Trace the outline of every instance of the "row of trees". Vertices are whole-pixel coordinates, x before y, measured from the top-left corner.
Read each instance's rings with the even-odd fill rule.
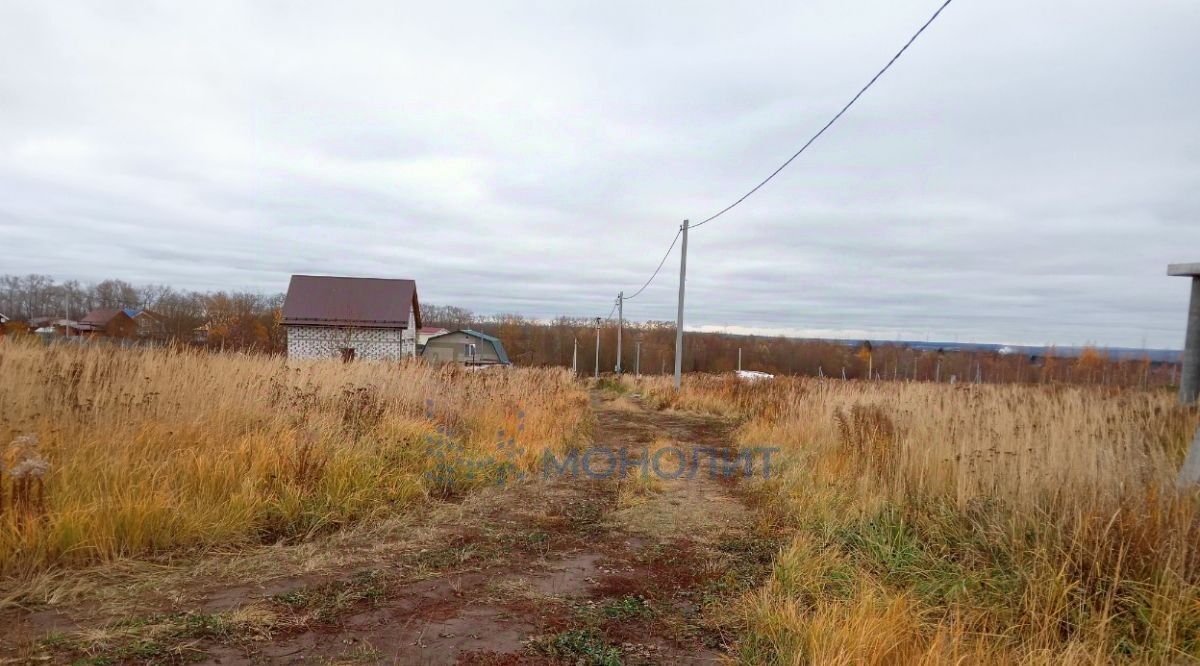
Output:
[[[145,307],[158,300],[161,294],[171,291],[168,287],[149,285],[139,288],[120,280],[107,280],[97,283],[85,284],[72,280],[59,283],[47,275],[30,274],[24,276],[6,275],[0,276],[0,312],[13,319],[24,320],[46,316],[71,319],[78,319],[94,308]]]
[[[1009,383],[1082,383],[1121,386],[1169,386],[1176,382],[1178,366],[1152,363],[1148,358],[1116,360],[1107,356],[1102,350],[1090,347],[1075,357],[1058,356],[1052,347],[1039,356],[978,351],[919,350],[899,345],[839,342],[766,336],[746,336],[715,333],[689,333],[684,337],[683,372],[729,372],[737,369],[740,348],[742,368],[775,374],[919,381]],[[598,329],[593,319],[561,317],[545,323],[512,314],[480,317],[458,307],[422,307],[425,324],[450,328],[473,328],[500,338],[514,363],[521,365],[571,367],[577,350],[578,373],[588,375],[597,368],[596,338],[600,336],[598,368],[603,373],[615,370],[617,323],[604,321]],[[622,347],[622,367],[627,372],[672,374],[674,369],[675,329],[674,322],[653,321],[641,323],[626,322]]]
[[[1074,358],[1058,357],[1051,351],[1036,359],[1022,354],[922,351],[895,345],[857,345],[780,337],[738,336],[715,333],[690,333],[685,337],[684,372],[728,372],[737,368],[740,348],[743,368],[779,374],[950,382],[1059,382],[1153,386],[1173,384],[1176,367],[1151,363],[1146,359],[1116,361],[1093,348]],[[17,320],[45,316],[78,319],[94,307],[133,307],[150,310],[160,319],[170,340],[222,349],[283,353],[286,349],[286,338],[279,323],[283,296],[240,292],[179,291],[164,285],[136,286],[116,279],[86,285],[73,281],[59,283],[47,275],[0,276],[0,312]],[[576,357],[580,374],[590,374],[597,365],[596,344],[597,328],[593,319],[561,317],[547,322],[512,314],[481,316],[456,306],[422,305],[423,324],[451,329],[473,328],[499,337],[517,365],[570,367]],[[674,322],[626,323],[622,360],[623,369],[648,374],[673,372],[675,333]],[[611,372],[616,364],[616,324],[610,321],[600,325],[599,371]]]
[[[255,350],[271,353],[284,351],[285,345],[278,322],[283,294],[266,295],[248,292],[213,292],[181,291],[165,285],[135,286],[122,280],[108,280],[87,284],[76,281],[57,282],[51,276],[31,274],[24,276],[0,275],[0,312],[16,322],[28,321],[42,317],[77,320],[96,308],[132,308],[150,310],[162,324],[168,340],[205,344],[218,348]]]

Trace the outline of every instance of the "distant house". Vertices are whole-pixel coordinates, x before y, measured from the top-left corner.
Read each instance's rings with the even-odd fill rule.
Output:
[[[52,316],[38,316],[28,320],[29,327],[32,332],[45,337],[50,338],[61,335],[74,334],[78,331],[70,330],[77,325],[77,322]]]
[[[19,318],[9,318],[0,325],[0,329],[12,333],[24,333],[32,330],[27,320]]]
[[[15,334],[22,334],[31,330],[27,322],[19,319],[13,319],[6,316],[0,315],[0,335]]]
[[[102,337],[122,339],[132,338],[136,336],[138,328],[137,324],[123,309],[111,308],[100,308],[92,310],[75,324],[79,334],[91,337]]]
[[[137,323],[137,329],[136,333],[138,337],[151,338],[162,338],[166,337],[166,329],[161,316],[149,310],[133,308],[122,308],[123,312]]]
[[[51,324],[54,334],[65,336],[72,336],[79,335],[80,331],[80,325],[78,321],[67,319],[56,319]]]
[[[421,356],[434,363],[457,363],[470,366],[512,365],[499,338],[473,330],[463,329],[431,337],[426,343]]]
[[[431,337],[448,333],[451,329],[441,329],[436,326],[421,326],[421,329],[416,329],[416,355],[420,356],[421,352],[425,352],[425,343],[429,341]]]
[[[283,308],[281,324],[286,328],[288,358],[340,358],[346,362],[356,358],[375,359],[396,359],[417,354],[416,332],[420,327],[420,310],[415,281],[407,279],[388,279],[295,275],[291,279]]]
[[[430,341],[430,338],[437,335],[448,334],[451,329],[441,329],[436,326],[421,326],[421,328],[416,331],[416,346],[420,347],[424,347],[426,342]]]
[[[54,325],[56,320],[52,318],[35,318],[30,320],[30,325],[32,332],[44,338],[52,338],[58,334]]]

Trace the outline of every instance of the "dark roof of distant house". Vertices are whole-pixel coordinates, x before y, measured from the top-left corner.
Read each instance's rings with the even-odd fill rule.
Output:
[[[451,331],[430,337],[430,340],[458,333],[462,333],[468,336],[483,340],[492,344],[495,351],[500,362],[507,365],[511,365],[501,340],[494,336],[470,329],[459,329],[461,330]]]
[[[105,326],[115,317],[124,314],[123,309],[109,308],[98,308],[92,310],[85,315],[83,319],[79,320],[80,324],[99,326]]]
[[[391,279],[296,275],[291,278],[282,313],[282,325],[349,326],[373,328],[408,328],[410,308],[414,311],[415,326],[420,327],[420,313],[415,281],[408,279]]]

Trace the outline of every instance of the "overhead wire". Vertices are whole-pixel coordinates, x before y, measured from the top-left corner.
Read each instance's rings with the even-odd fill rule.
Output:
[[[899,59],[954,0],[945,0],[938,8],[872,78],[826,123],[793,154],[769,175],[732,203],[700,222],[689,226],[689,229],[695,229],[716,219],[739,205],[762,188],[792,163],[841,118]],[[630,300],[640,295],[654,280],[661,271],[683,232],[682,227],[676,234],[659,264],[646,282],[631,295],[622,297],[625,300]],[[606,319],[611,319],[622,299],[620,295]]]
[[[676,234],[659,264],[650,277],[638,290],[631,295],[624,297],[624,300],[631,300],[641,294],[653,281],[659,273],[665,264],[682,233],[682,228]]]
[[[946,0],[933,14],[909,39],[893,57],[889,60],[885,66],[881,69],[815,134],[798,150],[768,176],[735,201],[716,213],[696,224],[690,226],[691,229],[697,228],[723,215],[740,204],[764,186],[787,167],[844,115],[850,108],[886,72],[916,40],[938,17],[942,12],[953,0]]]

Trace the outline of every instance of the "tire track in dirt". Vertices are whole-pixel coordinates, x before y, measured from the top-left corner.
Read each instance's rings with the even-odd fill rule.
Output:
[[[493,566],[397,588],[364,609],[346,613],[328,625],[311,629],[245,656],[285,663],[351,657],[423,664],[609,663],[716,663],[722,654],[722,637],[710,628],[705,613],[720,594],[709,586],[727,574],[726,561],[743,554],[727,546],[744,542],[750,513],[723,482],[701,472],[693,477],[660,481],[643,496],[627,502],[628,482],[571,477],[520,486],[502,494],[484,525],[491,523],[492,533],[473,535],[482,542],[506,541],[508,557]],[[634,459],[649,455],[651,446],[665,438],[689,456],[694,449],[729,450],[730,425],[714,418],[631,409],[629,400],[608,402],[593,394],[592,405],[596,419],[594,446],[621,450]],[[533,553],[522,544],[545,531],[547,549]]]

